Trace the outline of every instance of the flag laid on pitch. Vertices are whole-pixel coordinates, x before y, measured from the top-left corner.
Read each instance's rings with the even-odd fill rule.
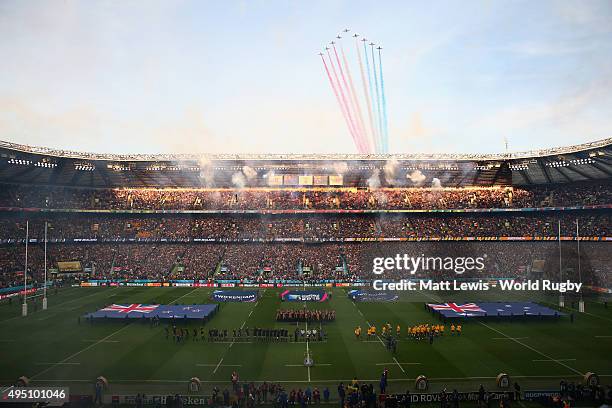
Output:
[[[218,305],[214,304],[184,305],[160,305],[138,304],[113,304],[95,312],[84,315],[87,318],[108,318],[112,319],[125,318],[151,318],[156,317],[162,319],[201,319],[207,317],[217,311]]]
[[[467,303],[463,304],[457,303],[430,304],[426,305],[431,309],[445,317],[508,317],[531,316],[563,316],[564,314],[553,309],[538,304],[533,302],[481,302],[477,303]]]

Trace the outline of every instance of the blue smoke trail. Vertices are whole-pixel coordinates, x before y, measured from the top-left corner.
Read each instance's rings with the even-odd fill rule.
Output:
[[[366,69],[368,73],[368,77],[369,89],[370,90],[369,94],[372,101],[372,106],[374,103],[374,92],[372,84],[372,74],[371,74],[369,61],[367,49],[366,41],[363,42],[364,48],[364,53],[366,65]],[[379,141],[377,135],[377,129],[375,126],[373,129],[373,136],[375,143],[375,147],[376,153],[380,153],[381,149],[379,145]],[[374,115],[374,121],[377,123],[376,115]]]
[[[378,83],[378,78],[376,74],[376,67],[374,51],[374,46],[372,43],[371,48],[371,53],[373,72],[376,93],[377,115],[378,120],[377,121],[379,134],[381,145],[382,152],[384,153],[384,147],[382,125],[381,107],[380,100],[380,95]]]
[[[366,103],[368,119],[369,120],[368,137],[370,144],[374,149],[374,153],[379,153],[376,150],[376,142],[375,129],[373,119],[373,114],[372,110],[371,101],[368,91],[368,85],[366,79],[365,73],[357,38],[355,38],[355,47],[358,58],[359,65],[364,98]],[[365,56],[367,61],[367,53]]]
[[[386,99],[384,87],[384,81],[382,65],[381,49],[379,47],[379,71],[381,87],[382,103],[382,108],[383,116],[382,121],[383,121],[382,125],[383,129],[383,153],[388,153],[389,148],[388,143],[388,120],[386,104]]]

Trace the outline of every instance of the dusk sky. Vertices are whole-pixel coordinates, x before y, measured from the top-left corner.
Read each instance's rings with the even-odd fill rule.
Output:
[[[0,0],[0,140],[74,150],[120,153],[174,153],[197,152],[224,153],[352,153],[357,152],[316,53],[345,27],[383,45],[390,153],[445,152],[503,152],[506,137],[511,151],[575,144],[612,137],[612,1],[399,1],[395,2],[327,1],[46,1]]]

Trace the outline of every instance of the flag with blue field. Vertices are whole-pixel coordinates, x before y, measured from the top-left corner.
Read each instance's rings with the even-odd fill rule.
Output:
[[[427,304],[427,307],[434,312],[439,314],[446,318],[467,317],[538,317],[554,317],[563,316],[566,314],[550,308],[533,302],[489,302],[467,303],[458,303],[448,302],[450,303],[432,304]]]
[[[95,312],[86,314],[84,317],[94,319],[121,319],[148,318],[171,319],[203,319],[207,318],[216,312],[218,308],[217,304],[172,305],[130,304],[112,304]]]

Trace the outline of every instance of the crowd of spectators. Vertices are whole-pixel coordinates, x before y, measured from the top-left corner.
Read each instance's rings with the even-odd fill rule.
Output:
[[[285,280],[319,282],[324,280],[351,281],[362,279],[369,280],[381,277],[372,273],[374,258],[393,257],[399,254],[414,258],[423,257],[482,258],[483,268],[464,271],[460,274],[433,264],[426,270],[421,270],[414,275],[404,270],[388,269],[381,278],[396,279],[410,277],[439,279],[452,277],[469,278],[522,278],[533,276],[559,278],[559,243],[552,241],[530,242],[470,241],[447,241],[433,242],[422,241],[418,242],[357,242],[308,244],[304,243],[257,243],[117,244],[49,244],[48,249],[48,267],[58,268],[58,261],[79,261],[86,276],[91,279],[149,279],[167,281],[180,279],[215,280],[238,280],[264,283]],[[582,242],[578,256],[576,243],[568,241],[562,244],[564,279],[582,280],[587,285],[611,287],[608,243],[603,242]],[[23,281],[24,245],[0,246],[0,287],[19,285]],[[28,274],[31,280],[41,281],[44,268],[44,255],[42,245],[30,245],[28,257]]]
[[[608,184],[537,187],[529,190],[506,188],[335,190],[169,190],[137,189],[101,190],[3,185],[0,191],[0,207],[64,209],[128,209],[141,210],[212,209],[255,209],[253,214],[147,214],[137,211],[129,214],[4,211],[0,217],[0,287],[10,286],[23,279],[23,247],[27,219],[30,242],[28,274],[39,280],[43,269],[44,226],[47,221],[49,249],[47,265],[54,268],[62,261],[79,261],[86,275],[94,278],[173,280],[177,279],[284,280],[349,280],[371,277],[373,256],[385,256],[400,253],[457,256],[485,254],[488,268],[480,276],[513,277],[531,273],[535,261],[542,261],[552,272],[558,259],[556,242],[522,243],[452,241],[456,239],[505,239],[556,240],[560,223],[562,236],[604,239],[610,235],[610,213],[607,209],[464,213],[268,214],[259,210],[316,208],[325,209],[430,209],[553,206],[608,204],[612,203]],[[609,285],[606,244],[583,242],[581,272],[590,282]],[[441,276],[448,271],[434,271],[429,274]],[[418,242],[388,242],[410,239]]]
[[[354,215],[268,216],[264,215],[236,216],[213,215],[139,216],[114,216],[94,214],[82,215],[54,215],[46,218],[17,216],[0,218],[0,242],[12,242],[25,239],[27,219],[29,223],[29,238],[39,240],[44,240],[44,223],[47,222],[49,242],[93,239],[105,242],[133,240],[154,242],[159,241],[183,242],[208,240],[223,241],[264,241],[290,239],[309,241],[340,240],[347,238],[402,238],[515,237],[558,237],[560,220],[561,236],[574,238],[577,234],[576,221],[579,227],[578,234],[583,237],[610,237],[610,213],[606,211],[583,211],[579,213],[559,212],[548,212],[544,213],[524,212],[481,215],[477,214],[429,215],[384,215],[366,214]]]
[[[612,203],[612,195],[609,182],[592,185],[575,184],[532,187],[528,189],[507,187],[417,188],[359,189],[354,188],[322,189],[163,189],[87,189],[56,187],[39,187],[2,185],[0,189],[0,207],[71,209],[133,210],[260,210],[283,209],[419,209],[518,208],[552,206],[575,206],[608,204]]]

